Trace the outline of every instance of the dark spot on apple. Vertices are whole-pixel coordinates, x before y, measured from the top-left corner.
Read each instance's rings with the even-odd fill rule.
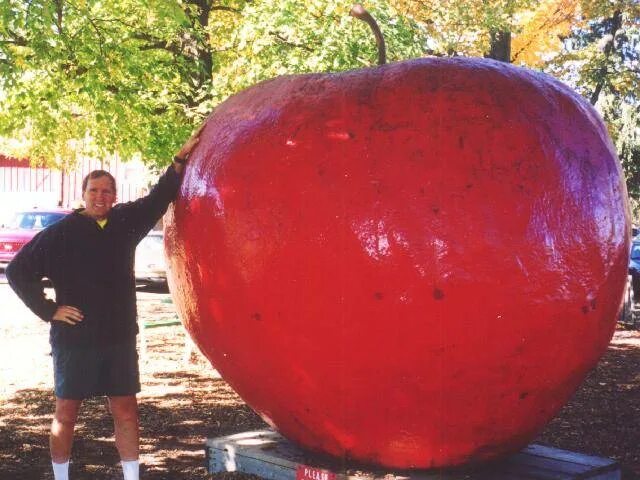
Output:
[[[461,135],[458,140],[458,144],[460,149],[463,149],[464,147],[464,139]]]
[[[385,132],[392,132],[401,129],[411,128],[413,125],[413,123],[408,121],[399,122],[395,122],[377,121],[372,125],[372,129]]]
[[[582,313],[586,315],[587,313],[588,315],[589,309],[587,305],[583,305],[581,309]]]
[[[251,315],[251,319],[258,321],[261,321],[262,319],[261,314],[257,312]]]
[[[596,299],[592,299],[590,302],[590,306],[592,310],[595,310],[596,308]]]
[[[300,93],[301,91],[303,97],[312,97],[320,94],[326,90],[325,82],[306,82],[300,89]]]
[[[319,167],[317,170],[317,172],[319,176],[323,176],[325,173],[325,169],[323,167]]]
[[[377,300],[382,300],[383,298],[383,294],[380,292],[375,292],[374,294],[374,298]]]
[[[424,151],[421,149],[416,149],[411,152],[407,157],[408,160],[412,162],[421,162],[424,160],[425,156]]]
[[[471,189],[473,187],[473,183],[469,183],[465,185],[466,190],[467,189]]]
[[[435,287],[433,291],[433,297],[437,300],[442,300],[444,297],[445,296],[443,291],[440,289],[436,287]]]
[[[519,191],[523,191],[524,190],[524,186],[523,184],[519,184],[518,183],[517,188]]]
[[[419,189],[419,193],[424,196],[425,194],[425,189],[426,188],[422,187]]]
[[[440,208],[437,206],[433,206],[431,209],[433,213],[437,215],[440,211]]]
[[[522,392],[519,396],[520,400],[524,400],[529,394],[528,392]]]

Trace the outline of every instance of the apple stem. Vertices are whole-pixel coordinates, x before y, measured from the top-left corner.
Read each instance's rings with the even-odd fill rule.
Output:
[[[350,12],[351,16],[363,21],[367,23],[373,32],[375,36],[378,49],[378,65],[384,65],[386,62],[386,51],[385,42],[381,31],[376,21],[361,4],[354,4]]]

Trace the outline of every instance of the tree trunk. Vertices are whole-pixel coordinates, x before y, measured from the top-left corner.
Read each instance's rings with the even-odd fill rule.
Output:
[[[598,80],[590,99],[590,104],[595,105],[606,82],[608,72],[607,63],[612,53],[615,53],[615,36],[617,32],[622,26],[622,13],[620,10],[616,10],[610,20],[610,27],[601,40],[600,45],[599,45],[604,54],[603,65],[599,68],[597,76]]]
[[[497,32],[491,32],[490,42],[490,51],[484,56],[487,58],[491,58],[500,61],[510,63],[511,59],[511,32],[507,31],[501,31]]]
[[[200,85],[203,85],[207,82],[211,81],[213,69],[213,55],[211,49],[211,40],[210,35],[208,32],[203,40],[205,44],[198,47],[200,60],[202,68],[200,76]],[[198,20],[202,29],[206,31],[209,23],[209,19],[213,5],[211,0],[201,2],[201,10]]]

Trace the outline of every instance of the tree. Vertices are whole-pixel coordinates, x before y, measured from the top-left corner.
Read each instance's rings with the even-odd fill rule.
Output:
[[[543,0],[533,8],[519,12],[518,19],[518,34],[513,37],[511,62],[526,65],[530,67],[539,68],[550,58],[558,53],[563,47],[563,39],[567,37],[578,20],[580,8],[579,0]]]
[[[373,40],[366,27],[347,15],[350,2],[312,1],[307,3],[290,1],[200,0],[115,0],[108,2],[93,0],[5,0],[0,6],[0,135],[21,140],[20,147],[4,142],[3,152],[38,159],[62,166],[73,162],[78,154],[102,157],[109,152],[116,152],[126,159],[140,151],[145,161],[162,165],[195,125],[219,102],[231,94],[260,80],[284,73],[338,70],[360,66],[375,58]],[[421,51],[417,26],[397,16],[384,0],[370,2],[397,58],[419,55]]]
[[[109,8],[99,1],[34,0],[30,1],[7,0],[0,8],[0,88],[3,94],[0,117],[0,130],[4,135],[24,138],[24,153],[31,157],[59,164],[71,163],[77,153],[101,156],[108,152],[117,152],[127,157],[141,150],[147,158],[159,161],[190,128],[199,93],[210,74],[208,60],[209,48],[205,45],[197,11],[191,3],[164,2],[158,0],[109,2]]]
[[[510,62],[511,38],[519,29],[521,13],[528,11],[539,2],[532,0],[499,0],[495,1],[477,0],[464,1],[456,0],[392,0],[393,5],[400,11],[425,27],[428,37],[429,53],[438,56],[487,56]]]
[[[592,103],[603,116],[615,145],[624,171],[636,219],[640,213],[638,206],[640,196],[640,4],[632,0],[609,2],[592,0],[582,2],[580,16],[563,42],[563,49],[541,66],[545,71],[565,81]]]
[[[231,43],[235,46],[230,52],[225,66],[221,68],[213,86],[218,95],[225,96],[265,79],[279,75],[297,73],[338,71],[374,65],[377,57],[376,48],[373,36],[366,25],[350,17],[349,12],[353,3],[349,0],[300,2],[294,0],[257,1],[244,7],[242,23],[235,33]],[[417,25],[400,16],[383,0],[369,1],[367,6],[382,27],[390,55],[390,61],[420,56],[425,52],[422,44],[423,34]]]
[[[0,4],[0,134],[13,140],[0,145],[2,152],[62,165],[71,164],[79,153],[100,157],[114,151],[126,159],[139,152],[147,163],[162,165],[192,129],[220,102],[228,96],[259,81],[282,74],[337,71],[375,64],[375,43],[366,25],[348,16],[353,1],[308,0],[111,0],[6,0]],[[546,71],[571,85],[601,111],[616,143],[633,196],[640,197],[640,180],[634,170],[638,160],[639,37],[640,5],[636,0],[371,0],[365,4],[380,24],[388,45],[390,61],[430,54],[438,56],[489,56]]]

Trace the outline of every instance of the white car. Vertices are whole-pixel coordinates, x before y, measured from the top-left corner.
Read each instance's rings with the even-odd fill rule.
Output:
[[[164,255],[164,238],[163,231],[159,230],[153,230],[138,244],[135,255],[135,274],[136,282],[144,284],[159,285],[166,285],[167,279],[165,258]]]

